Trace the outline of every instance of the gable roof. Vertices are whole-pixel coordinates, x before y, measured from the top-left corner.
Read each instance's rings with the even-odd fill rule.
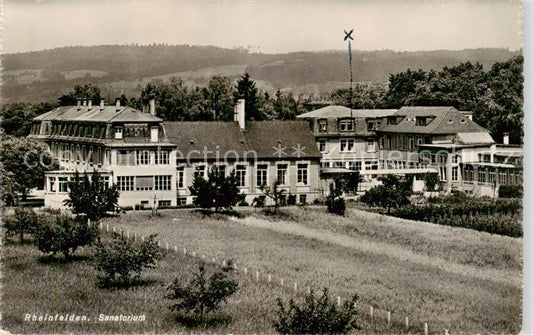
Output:
[[[87,106],[61,106],[38,116],[33,119],[35,121],[45,121],[49,120],[60,121],[96,122],[161,122],[161,119],[148,113],[144,113],[134,108],[126,106],[117,107],[113,105],[109,105],[102,108],[98,105],[95,105],[90,108]]]
[[[378,132],[391,132],[433,134],[446,134],[467,133],[488,132],[487,130],[468,118],[459,111],[453,107],[429,107],[418,106],[414,107],[401,107],[394,115],[403,118],[396,124],[385,124],[378,128]],[[429,117],[433,119],[427,125],[416,125],[416,119],[420,117]]]
[[[297,118],[329,118],[336,117],[334,118],[355,117],[365,117],[372,118],[385,117],[393,114],[398,110],[394,109],[354,109],[350,110],[350,108],[343,106],[335,105],[331,105],[309,112],[298,115]]]
[[[212,122],[200,121],[198,122],[163,122],[165,133],[169,142],[177,146],[178,158],[189,158],[195,160],[207,158],[223,160],[225,156],[230,159],[239,158],[249,159],[255,156],[262,159],[320,158],[321,154],[318,150],[314,137],[311,133],[306,122],[302,121],[263,121],[247,122],[246,129],[241,130],[237,122]],[[280,150],[276,151],[279,144]],[[300,148],[299,152],[294,148]]]

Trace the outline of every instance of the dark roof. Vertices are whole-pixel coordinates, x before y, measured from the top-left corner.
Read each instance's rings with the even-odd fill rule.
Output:
[[[311,133],[306,122],[298,121],[257,121],[246,123],[246,130],[241,130],[237,122],[164,122],[165,135],[169,142],[177,145],[178,157],[197,159],[223,159],[225,155],[229,158],[251,158],[255,156],[250,153],[255,151],[257,157],[262,159],[313,158],[321,158],[320,153],[317,148],[314,137]],[[279,144],[283,150],[276,151]],[[300,156],[296,149],[300,147]]]
[[[402,118],[398,124],[388,124],[380,126],[378,131],[383,132],[406,133],[439,134],[473,133],[476,132],[489,132],[468,118],[459,111],[453,107],[401,107],[394,115]],[[427,117],[434,118],[426,125],[416,125],[416,117]]]
[[[385,117],[393,114],[398,110],[394,109],[354,109],[350,110],[350,108],[342,106],[336,105],[331,105],[309,112],[298,115],[297,118],[328,118],[333,117],[337,118],[354,117],[377,118]]]
[[[161,122],[161,119],[148,113],[144,113],[131,107],[123,106],[118,108],[114,105],[109,105],[102,108],[98,105],[95,105],[90,108],[87,106],[64,106],[58,107],[48,112],[36,117],[32,120],[39,121],[51,120],[56,121],[69,121],[92,122]]]
[[[267,158],[301,158],[322,157],[317,147],[315,138],[311,132],[308,123],[304,121],[260,121],[256,122],[248,122],[245,134],[251,148],[258,153],[258,157]]]

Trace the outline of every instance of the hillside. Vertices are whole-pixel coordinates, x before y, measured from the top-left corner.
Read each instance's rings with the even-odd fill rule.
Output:
[[[187,84],[202,86],[210,76],[217,74],[235,79],[245,71],[249,72],[260,88],[270,91],[278,89],[289,90],[296,94],[320,94],[345,85],[348,77],[348,67],[346,51],[299,52],[286,54],[263,54],[249,53],[243,49],[226,49],[210,46],[195,46],[181,45],[177,46],[159,45],[142,46],[132,45],[123,46],[109,45],[86,47],[76,46],[24,53],[9,54],[3,55],[3,96],[5,102],[36,102],[54,100],[78,83],[95,83],[101,87],[106,97],[113,97],[123,91],[126,95],[137,95],[144,84],[155,79],[166,79],[172,76],[181,77]],[[433,51],[399,52],[387,50],[354,52],[354,79],[359,82],[386,82],[390,74],[410,69],[438,69],[468,61],[481,63],[486,69],[496,61],[504,61],[518,54],[504,49],[471,49],[457,51],[439,50]]]

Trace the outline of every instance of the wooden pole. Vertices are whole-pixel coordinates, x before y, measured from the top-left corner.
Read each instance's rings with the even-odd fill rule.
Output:
[[[337,298],[337,304],[340,308],[341,304],[341,298],[339,295]]]
[[[405,320],[405,327],[408,328],[409,328],[409,319],[406,315]]]
[[[391,312],[389,311],[387,311],[387,323],[390,324],[391,322]]]
[[[297,292],[298,287],[297,286],[297,282],[294,282],[294,291]]]
[[[428,335],[428,324],[426,323],[424,323],[424,335]]]
[[[256,271],[256,281],[259,281],[260,276],[259,275],[259,271]]]
[[[183,252],[185,256],[187,253],[187,249],[185,248],[183,248]]]
[[[270,283],[272,279],[272,277],[269,273],[268,278],[268,282]]]
[[[373,306],[370,306],[370,318],[373,318]]]
[[[281,286],[283,287],[284,285],[284,281],[282,278],[280,281]]]

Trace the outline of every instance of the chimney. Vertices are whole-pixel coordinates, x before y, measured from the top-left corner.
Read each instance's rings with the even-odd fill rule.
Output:
[[[505,132],[507,133],[503,133],[503,144],[505,145],[509,145],[509,133]]]
[[[234,121],[238,122],[241,129],[245,129],[245,100],[243,99],[239,99],[236,104],[234,108]]]
[[[151,138],[150,142],[158,142],[158,138],[159,128],[158,126],[155,126],[151,127]]]
[[[105,101],[106,100],[102,99],[100,101],[100,108],[103,109],[104,109],[105,105]]]
[[[90,98],[88,101],[88,108],[91,109],[92,107],[92,101]]]
[[[116,108],[119,109],[120,107],[120,99],[116,99]]]
[[[149,111],[151,115],[155,116],[156,114],[155,103],[155,99],[150,99],[149,104]]]

